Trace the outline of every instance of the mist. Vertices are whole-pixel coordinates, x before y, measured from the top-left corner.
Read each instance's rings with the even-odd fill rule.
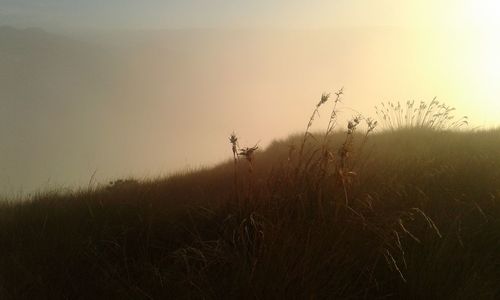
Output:
[[[457,115],[468,115],[477,127],[493,127],[500,111],[495,98],[495,87],[471,79],[481,59],[474,50],[483,46],[485,37],[469,31],[456,35],[447,31],[427,31],[389,27],[345,28],[325,30],[240,30],[202,29],[123,31],[104,31],[81,34],[52,33],[46,30],[2,27],[0,33],[0,188],[2,194],[28,193],[42,189],[87,186],[90,180],[100,183],[123,177],[154,177],[216,164],[231,156],[227,138],[233,130],[240,136],[242,145],[265,147],[274,139],[304,130],[308,116],[323,92],[334,92],[344,86],[345,97],[341,109],[346,118],[359,112],[374,116],[373,107],[383,101],[429,100],[435,97],[457,108]],[[320,118],[316,124],[320,129],[328,121]],[[469,100],[475,97],[481,98],[481,104]]]

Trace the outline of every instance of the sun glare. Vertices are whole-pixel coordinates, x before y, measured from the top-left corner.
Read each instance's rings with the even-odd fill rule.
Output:
[[[450,77],[455,79],[448,83],[449,91],[466,92],[466,95],[455,95],[459,97],[464,96],[463,102],[458,104],[462,107],[469,109],[478,124],[494,124],[500,115],[500,88],[499,84],[500,80],[500,2],[491,0],[471,1],[463,2],[456,14],[456,24],[459,30],[453,31],[453,35],[446,38],[442,37],[444,42],[446,39],[448,43],[447,50],[455,52],[455,57],[449,61],[455,65],[449,65],[450,69],[458,71],[457,73],[450,72]],[[459,44],[452,42],[460,40]],[[463,69],[456,66],[462,65]]]
[[[493,0],[484,0],[480,1],[469,1],[464,5],[464,9],[462,13],[465,21],[473,26],[489,29],[493,34],[498,34],[498,27],[500,27],[500,2]]]
[[[478,63],[479,63],[478,70],[481,74],[476,75],[477,80],[482,80],[487,98],[496,109],[497,116],[500,116],[500,107],[499,100],[500,89],[499,85],[500,81],[500,39],[497,32],[496,35],[485,35],[481,38],[483,43],[478,55],[479,56]]]

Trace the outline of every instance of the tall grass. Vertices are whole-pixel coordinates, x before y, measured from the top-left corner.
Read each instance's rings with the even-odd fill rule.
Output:
[[[376,112],[384,127],[393,130],[401,128],[424,128],[444,130],[445,129],[458,129],[468,124],[468,119],[466,115],[457,119],[453,113],[456,109],[434,99],[428,103],[421,101],[419,104],[414,101],[407,101],[406,106],[402,105],[399,101],[396,103],[391,102],[383,103],[380,106],[376,107]]]
[[[93,190],[38,195],[29,201],[18,203],[2,203],[0,209],[0,299],[340,299],[497,299],[500,295],[500,244],[500,131],[443,131],[441,126],[375,132],[376,120],[356,115],[345,124],[338,123],[337,115],[342,89],[333,101],[324,93],[308,122],[306,132],[272,144],[263,151],[256,146],[240,148],[236,134],[230,136],[232,159],[214,168],[155,180],[137,181],[126,180]],[[331,104],[329,123],[324,132],[309,132],[319,111]]]

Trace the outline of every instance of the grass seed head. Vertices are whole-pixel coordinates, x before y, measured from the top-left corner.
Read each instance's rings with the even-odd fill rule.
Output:
[[[322,105],[326,103],[330,97],[330,93],[323,93],[320,100],[316,106],[318,108]]]
[[[254,154],[257,149],[258,151],[258,147],[257,145],[253,147],[248,147],[240,149],[240,151],[238,154],[239,156],[243,156],[250,162],[254,161],[253,160]]]
[[[337,97],[336,102],[340,101],[340,97],[344,94],[343,91],[343,86],[341,89],[336,92],[335,93]]]
[[[368,129],[367,128],[367,133],[369,133],[373,131],[376,127],[378,123],[378,121],[372,119],[372,118],[369,118],[365,119]]]
[[[232,150],[234,158],[236,159],[237,157],[238,139],[235,133],[234,132],[230,135],[229,140],[232,146]]]

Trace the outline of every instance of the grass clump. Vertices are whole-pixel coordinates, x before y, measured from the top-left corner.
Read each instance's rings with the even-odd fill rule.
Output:
[[[414,101],[407,101],[404,107],[398,100],[397,104],[392,102],[382,103],[379,107],[375,107],[377,114],[385,128],[392,130],[403,128],[424,128],[441,130],[452,129],[458,129],[468,125],[468,118],[464,116],[460,118],[456,118],[453,113],[456,109],[434,99],[428,103],[421,101],[419,104]]]

